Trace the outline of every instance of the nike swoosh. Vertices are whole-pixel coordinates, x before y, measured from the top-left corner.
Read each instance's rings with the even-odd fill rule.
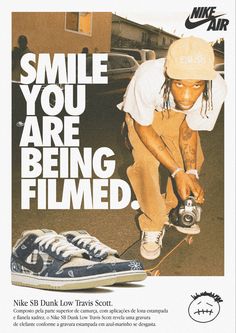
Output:
[[[37,257],[37,262],[34,264],[27,263],[26,261],[20,259],[19,257],[13,256],[14,260],[20,264],[21,265],[35,273],[39,273],[42,269],[44,265],[42,257],[39,254]]]
[[[208,17],[208,18],[200,20],[201,21],[196,21],[194,22],[190,21],[190,16],[186,19],[185,23],[185,27],[189,29],[193,29],[199,26],[208,22],[209,21],[216,19],[216,18],[224,15],[226,14],[220,14],[220,15]]]

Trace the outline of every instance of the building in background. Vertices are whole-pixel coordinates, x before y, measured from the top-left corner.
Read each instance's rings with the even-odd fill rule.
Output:
[[[28,44],[31,51],[37,53],[80,53],[84,48],[88,48],[88,53],[99,52],[106,52],[110,50],[111,42],[111,36],[112,12],[66,12],[14,12],[12,15],[12,42],[13,46],[16,46],[19,35],[25,35],[28,40]]]
[[[165,57],[168,49],[171,43],[180,38],[159,28],[147,24],[143,25],[109,12],[14,12],[12,15],[12,46],[16,46],[19,35],[25,35],[28,40],[28,45],[30,50],[35,53],[78,53],[86,49],[86,53],[103,52],[108,52],[113,48],[127,48],[150,49],[155,51],[157,58]],[[213,42],[216,56],[216,63],[224,63],[224,56],[223,47],[219,48],[219,44]]]
[[[161,58],[166,56],[167,51],[171,43],[180,38],[163,30],[147,24],[143,25],[124,18],[113,13],[112,18],[112,39],[111,43],[112,47],[136,48],[145,49],[151,49],[155,51],[157,58]]]
[[[132,21],[117,15],[113,13],[112,18],[112,34],[111,47],[128,48],[151,49],[155,51],[157,58],[161,58],[166,56],[167,51],[172,42],[180,38],[163,30],[162,28],[158,28],[147,24],[143,25]],[[222,45],[223,42],[221,40],[220,45],[217,41],[212,43],[215,54],[215,62],[216,64],[224,62],[224,49]]]

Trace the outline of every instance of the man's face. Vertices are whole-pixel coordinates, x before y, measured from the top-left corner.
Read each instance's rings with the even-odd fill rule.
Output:
[[[171,83],[171,92],[174,98],[175,104],[176,104],[176,108],[185,111],[191,109],[191,108],[202,93],[205,87],[205,81],[203,80],[181,80],[173,79]]]

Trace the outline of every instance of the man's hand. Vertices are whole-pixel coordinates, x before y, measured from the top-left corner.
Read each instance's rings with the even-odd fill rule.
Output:
[[[196,175],[193,175],[189,174],[188,176],[190,177],[193,183],[194,189],[194,191],[192,191],[193,194],[197,203],[202,204],[203,204],[205,200],[204,195],[204,191],[201,185],[198,180],[195,176]]]
[[[176,174],[175,179],[177,190],[182,200],[186,200],[192,193],[197,203],[202,204],[204,203],[204,193],[203,189],[198,181],[194,175],[190,175],[181,171]]]

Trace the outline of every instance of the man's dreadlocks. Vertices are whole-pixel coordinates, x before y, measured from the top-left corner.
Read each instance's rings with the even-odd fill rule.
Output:
[[[205,86],[202,95],[202,100],[200,113],[203,118],[205,117],[209,118],[208,117],[207,113],[213,109],[212,90],[212,81],[205,81]],[[161,92],[163,89],[163,111],[167,111],[167,112],[171,109],[170,100],[170,96],[172,79],[166,76],[165,80],[161,88]]]

